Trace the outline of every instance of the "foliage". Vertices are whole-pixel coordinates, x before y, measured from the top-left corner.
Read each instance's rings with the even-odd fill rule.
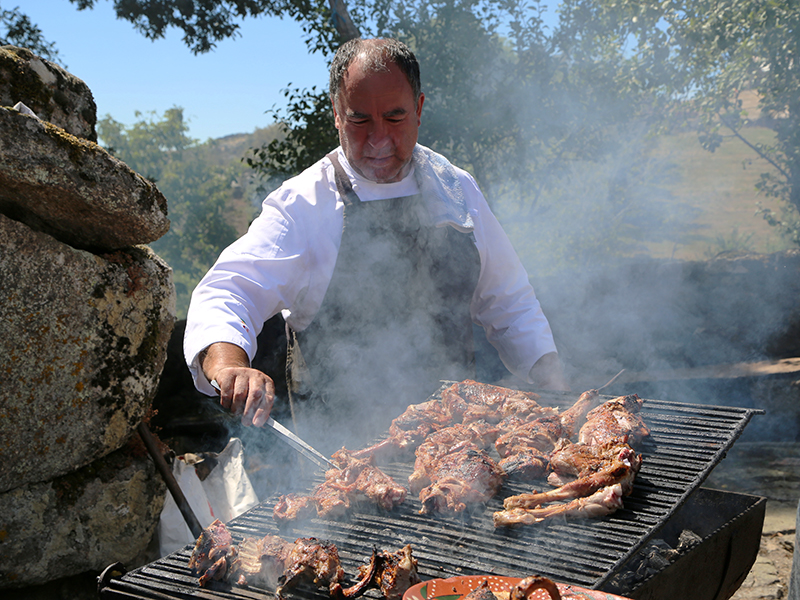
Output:
[[[757,189],[766,196],[781,199],[785,204],[785,214],[780,218],[771,211],[763,211],[764,217],[798,243],[797,225],[800,208],[800,72],[797,67],[800,56],[800,4],[793,0],[563,0],[562,9],[573,45],[594,45],[612,38],[631,45],[628,51],[637,67],[628,80],[659,91],[673,99],[691,102],[698,114],[700,143],[713,152],[727,135],[737,137],[774,169],[763,174]],[[753,90],[758,96],[761,116],[777,133],[773,144],[759,144],[749,141],[747,126],[753,121],[743,108],[742,93]]]
[[[243,177],[243,169],[215,164],[216,147],[214,141],[200,144],[187,136],[188,127],[181,108],[171,108],[160,119],[153,113],[146,117],[137,112],[137,122],[127,127],[107,116],[98,122],[98,132],[103,144],[116,156],[137,172],[155,182],[168,201],[171,230],[151,247],[173,268],[178,302],[178,315],[184,317],[192,290],[215,260],[223,248],[235,240],[239,233],[233,225],[232,212],[236,210],[233,201],[232,192],[234,184]]]
[[[0,45],[13,45],[26,48],[46,59],[60,63],[55,43],[47,41],[38,27],[30,21],[28,16],[20,12],[19,7],[9,10],[0,9]]]
[[[221,40],[238,36],[239,23],[243,18],[264,17],[288,17],[301,22],[308,46],[311,51],[324,51],[331,47],[338,35],[333,24],[331,10],[325,3],[308,0],[114,0],[114,6],[117,17],[131,22],[137,30],[149,39],[161,39],[171,26],[183,31],[183,41],[191,51],[197,54],[209,51]],[[97,0],[70,0],[81,10],[94,7]]]
[[[753,250],[753,233],[745,234],[740,233],[738,227],[734,227],[729,236],[721,235],[717,235],[713,244],[706,252],[706,258],[716,258],[725,255],[739,255],[751,253]]]
[[[258,148],[250,149],[251,156],[244,159],[248,166],[272,179],[277,178],[285,178],[301,171],[315,162],[322,156],[338,145],[338,138],[327,92],[317,92],[315,87],[310,90],[287,89],[283,91],[288,101],[287,116],[280,112],[275,112],[276,122],[280,124],[283,135]]]

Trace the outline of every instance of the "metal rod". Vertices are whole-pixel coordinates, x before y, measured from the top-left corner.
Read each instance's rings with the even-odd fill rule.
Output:
[[[145,423],[142,422],[138,425],[137,430],[149,453],[166,484],[172,496],[186,523],[194,537],[198,538],[202,532],[202,527],[192,510],[170,468],[163,456],[160,452],[156,440]]]

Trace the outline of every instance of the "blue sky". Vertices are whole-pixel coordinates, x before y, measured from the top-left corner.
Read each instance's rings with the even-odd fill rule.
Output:
[[[194,56],[181,40],[181,32],[172,29],[164,40],[150,41],[136,31],[129,22],[116,19],[111,1],[99,0],[93,10],[78,11],[69,0],[13,0],[1,2],[4,9],[17,7],[39,26],[46,40],[56,44],[61,60],[70,72],[84,81],[92,91],[97,105],[98,118],[109,115],[128,126],[136,120],[135,113],[155,111],[159,114],[174,106],[182,107],[192,136],[202,141],[236,133],[247,133],[270,124],[273,118],[264,111],[284,105],[283,89],[289,86],[324,88],[327,84],[327,68],[322,55],[309,55],[299,27],[294,22],[273,18],[249,19],[243,22],[240,37],[223,41],[210,53]]]

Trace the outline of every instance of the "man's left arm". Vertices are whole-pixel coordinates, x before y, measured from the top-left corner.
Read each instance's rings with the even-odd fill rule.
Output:
[[[532,287],[527,273],[510,241],[472,178],[468,178],[463,184],[467,202],[475,222],[475,238],[482,261],[481,275],[473,302],[473,315],[477,323],[483,326],[489,340],[496,348],[509,371],[521,379],[544,389],[569,390],[550,327]]]

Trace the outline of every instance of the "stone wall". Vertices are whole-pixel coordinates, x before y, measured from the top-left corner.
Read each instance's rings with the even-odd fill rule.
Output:
[[[167,202],[156,187],[96,144],[94,101],[87,85],[61,68],[20,48],[4,46],[0,48],[0,356],[4,356],[0,398],[0,589],[28,587],[85,572],[98,571],[113,563],[141,560],[156,530],[166,489],[134,431],[147,415],[158,386],[175,317],[175,295],[171,268],[145,245],[168,232]]]

